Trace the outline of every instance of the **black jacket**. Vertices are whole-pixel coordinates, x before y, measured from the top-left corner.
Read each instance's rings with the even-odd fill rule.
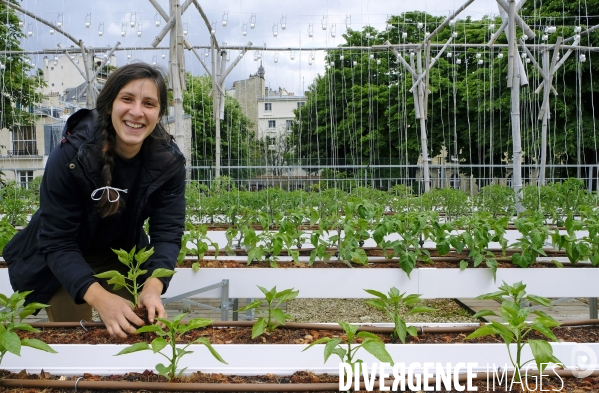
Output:
[[[101,179],[100,145],[96,140],[98,132],[97,111],[81,109],[68,119],[61,144],[53,149],[48,159],[40,189],[40,208],[33,216],[29,224],[4,247],[3,256],[8,265],[10,282],[14,290],[34,292],[27,297],[27,302],[47,302],[60,286],[64,286],[76,303],[84,303],[83,296],[92,283],[99,281],[82,256],[94,240],[94,235],[100,219],[96,206],[98,202],[91,199],[92,191],[103,186]],[[134,204],[133,214],[127,224],[128,246],[137,246],[137,250],[145,246],[154,247],[154,253],[143,267],[149,271],[142,281],[157,268],[174,269],[181,245],[185,216],[185,158],[174,143],[166,143],[149,136],[142,145],[143,154],[137,192],[131,194],[127,204]],[[150,225],[150,240],[144,232],[143,224],[148,217]],[[165,292],[170,278],[162,278]]]

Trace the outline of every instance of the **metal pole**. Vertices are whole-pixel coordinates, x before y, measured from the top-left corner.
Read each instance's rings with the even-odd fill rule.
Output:
[[[212,45],[212,83],[213,87],[212,91],[213,97],[213,118],[215,122],[215,179],[221,176],[220,174],[221,158],[221,146],[220,123],[220,99],[221,95],[217,87],[219,84],[220,68],[221,70],[220,64],[217,64],[217,61],[220,62],[220,55],[217,59],[217,49],[215,40],[213,36],[211,39]]]
[[[175,18],[175,23],[170,32],[170,43],[169,52],[170,74],[169,83],[173,93],[174,136],[180,149],[183,153],[188,163],[191,164],[190,143],[186,139],[186,134],[183,128],[183,100],[182,91],[184,86],[181,76],[184,69],[182,50],[182,34],[181,11],[179,0],[170,0],[170,8],[171,18]]]
[[[418,86],[418,99],[420,110],[420,121],[421,143],[423,167],[424,187],[425,192],[430,192],[430,178],[428,156],[428,147],[426,129],[426,118],[425,100],[424,96],[427,92],[427,87],[421,82]],[[422,75],[422,51],[418,51],[417,64],[417,73]]]
[[[510,0],[509,5],[509,19],[508,28],[510,32],[509,36],[510,38],[511,73],[512,79],[507,82],[511,82],[511,120],[513,144],[513,172],[512,177],[516,208],[517,213],[523,212],[524,210],[521,200],[522,179],[521,166],[522,154],[520,128],[520,96],[521,68],[518,62],[513,59],[515,53],[517,53],[517,47],[515,15],[515,0]]]

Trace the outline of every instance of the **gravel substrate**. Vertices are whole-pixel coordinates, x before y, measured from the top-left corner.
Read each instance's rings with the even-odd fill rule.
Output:
[[[393,322],[378,310],[366,304],[364,299],[295,299],[287,303],[286,312],[293,316],[293,322],[304,322],[321,323],[341,321],[351,323],[386,323]],[[422,301],[421,305],[436,308],[435,312],[412,314],[407,313],[405,309],[401,316],[405,322],[422,322],[431,323],[458,322],[465,323],[479,321],[471,317],[470,313],[462,308],[452,299],[428,299]]]

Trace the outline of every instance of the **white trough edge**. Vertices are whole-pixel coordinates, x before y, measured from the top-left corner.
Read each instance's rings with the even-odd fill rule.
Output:
[[[225,279],[229,280],[229,298],[260,298],[264,296],[256,285],[270,289],[275,286],[279,289],[294,288],[299,291],[298,298],[365,298],[372,297],[363,289],[374,289],[385,293],[393,286],[409,294],[422,294],[422,298],[473,298],[486,293],[495,292],[504,280],[509,285],[521,281],[527,285],[527,293],[548,297],[599,297],[599,269],[589,268],[560,268],[528,269],[510,268],[497,270],[497,281],[493,280],[492,270],[485,268],[449,269],[419,268],[412,271],[409,279],[405,272],[396,268],[366,269],[334,268],[261,268],[235,269],[227,268],[203,268],[196,272],[191,269],[178,268],[164,297],[172,297],[220,282]],[[219,298],[221,292],[219,288],[194,296],[201,298]]]
[[[193,353],[183,357],[179,364],[181,368],[187,367],[186,374],[198,371],[205,373],[216,373],[240,375],[261,375],[266,374],[289,375],[296,371],[307,370],[317,373],[339,374],[339,358],[333,355],[325,364],[323,355],[324,345],[315,346],[305,351],[306,345],[240,344],[222,344],[213,346],[229,365],[222,364],[212,357],[204,346],[194,345],[189,348]],[[119,356],[113,356],[128,345],[62,345],[51,345],[59,354],[51,354],[23,347],[21,358],[10,353],[5,356],[1,368],[14,372],[26,371],[32,373],[38,373],[42,370],[57,375],[79,375],[86,373],[105,375],[154,370],[156,364],[165,362],[165,357],[145,351]],[[459,363],[476,363],[471,369],[475,372],[481,372],[498,367],[512,369],[505,344],[387,344],[386,348],[396,363],[404,363],[406,371],[411,365],[416,373],[422,372],[424,363],[441,364],[444,368],[448,362],[453,368]],[[556,357],[566,364],[566,368],[589,369],[598,367],[599,343],[551,343]],[[361,348],[357,356],[368,365],[379,361]],[[523,359],[527,360],[532,358],[528,345],[523,351]]]
[[[162,297],[168,298],[221,282],[225,279],[229,280],[229,298],[262,298],[263,296],[257,285],[270,289],[275,286],[280,290],[290,288],[299,290],[299,298],[372,298],[364,289],[374,289],[385,293],[393,286],[409,294],[422,294],[422,298],[473,298],[486,293],[495,292],[504,280],[508,285],[521,281],[527,285],[527,293],[548,297],[599,297],[599,268],[547,268],[531,269],[509,268],[497,270],[497,281],[493,280],[492,271],[486,268],[448,269],[424,268],[414,269],[409,277],[399,268],[364,269],[358,268],[225,268],[203,268],[196,272],[187,268],[177,268],[168,290]],[[9,296],[12,290],[9,282],[7,269],[0,269],[0,292]],[[221,298],[221,288],[194,295],[199,298]]]

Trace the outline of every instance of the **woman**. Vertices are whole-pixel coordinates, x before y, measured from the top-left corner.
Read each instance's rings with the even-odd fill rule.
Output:
[[[81,109],[67,120],[62,141],[49,155],[40,191],[40,207],[24,230],[17,234],[4,249],[3,255],[8,264],[10,281],[14,290],[33,291],[26,300],[50,304],[48,315],[52,321],[69,321],[90,320],[92,307],[97,310],[111,335],[122,337],[136,330],[132,323],[140,327],[144,322],[132,311],[130,301],[114,293],[104,281],[93,276],[98,273],[110,270],[128,271],[111,249],[154,248],[154,253],[143,267],[149,272],[141,279],[145,284],[139,298],[139,306],[145,306],[151,324],[155,317],[167,317],[160,296],[167,288],[170,278],[148,278],[156,268],[174,268],[181,245],[185,212],[185,159],[160,122],[167,110],[167,90],[162,73],[146,63],[133,63],[116,69],[108,78],[98,97],[96,110]],[[150,242],[143,229],[145,219],[149,219]]]

